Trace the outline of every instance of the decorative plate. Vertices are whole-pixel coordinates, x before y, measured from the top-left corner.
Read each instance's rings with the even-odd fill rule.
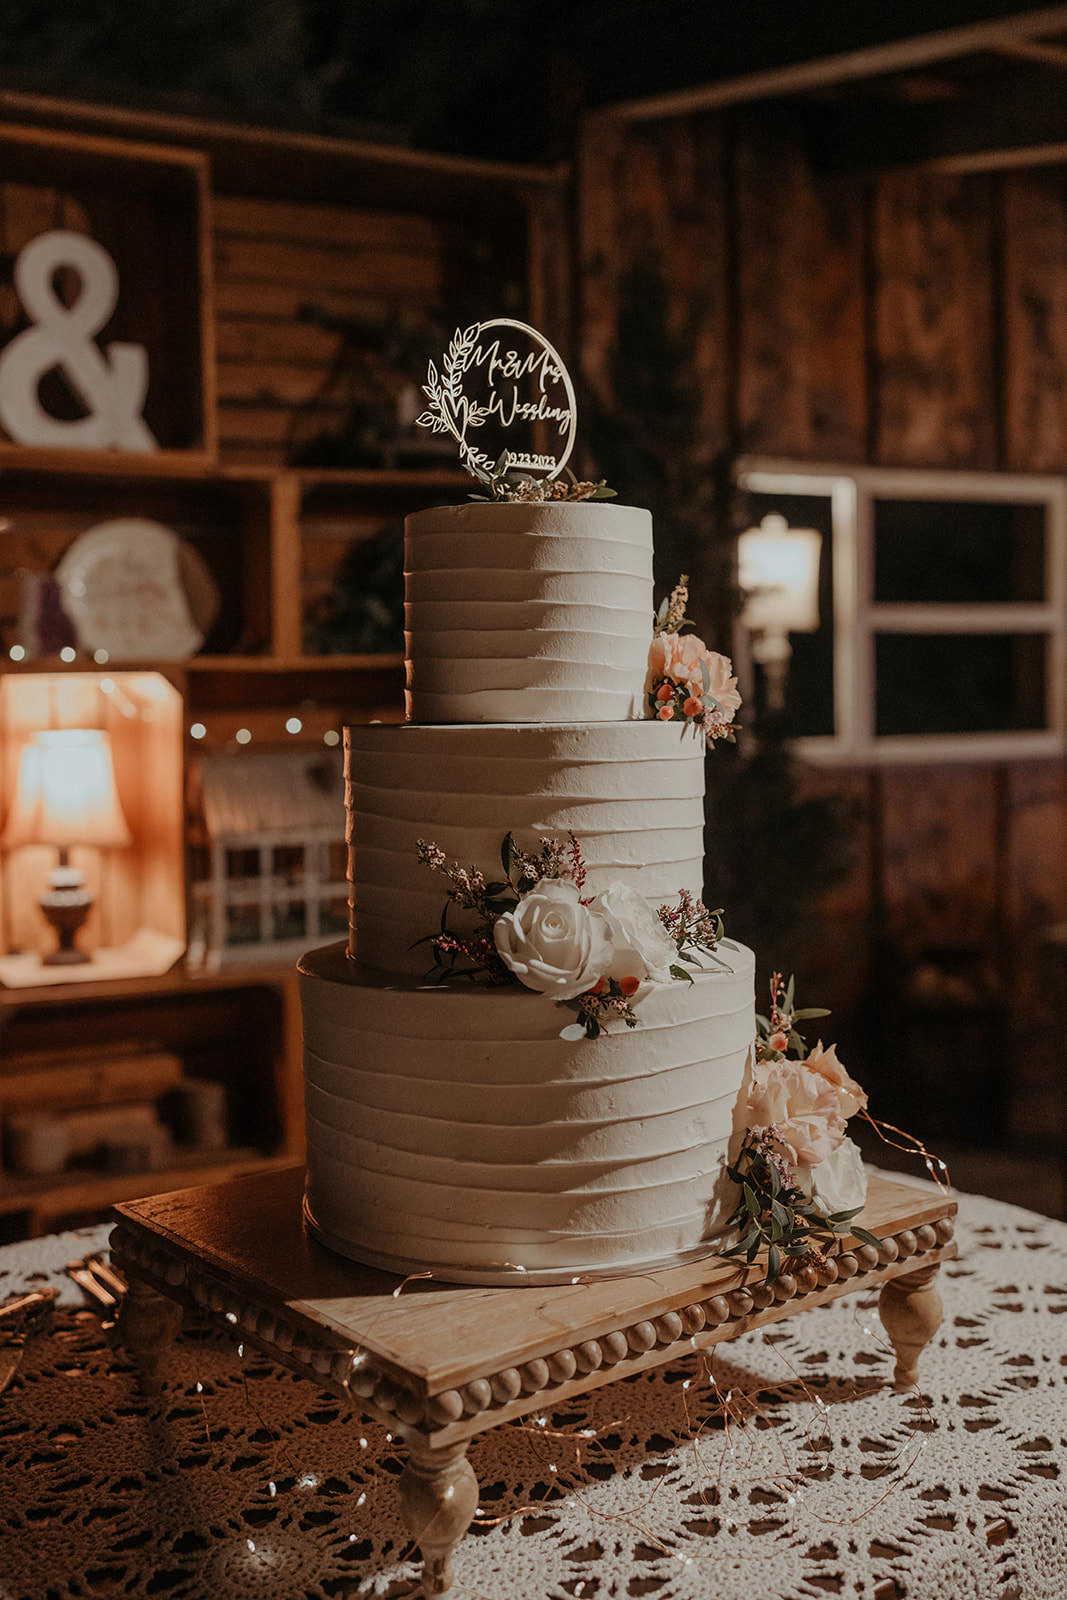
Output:
[[[199,650],[218,609],[218,590],[202,558],[172,530],[147,519],[128,518],[108,521],[88,530],[76,539],[55,567],[65,610],[76,628],[79,646],[85,651],[106,650],[113,660],[180,660]]]

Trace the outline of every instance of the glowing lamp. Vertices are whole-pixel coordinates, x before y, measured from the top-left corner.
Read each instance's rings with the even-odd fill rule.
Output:
[[[746,597],[741,621],[752,632],[752,657],[764,667],[769,709],[780,711],[784,703],[786,675],[791,649],[789,633],[816,631],[819,625],[819,577],[822,537],[817,530],[790,528],[782,515],[769,513],[757,527],[743,532],[738,541],[739,586]]]
[[[32,844],[55,846],[59,856],[49,877],[49,888],[39,902],[44,916],[57,931],[58,948],[43,958],[45,965],[72,965],[88,961],[90,956],[75,947],[75,935],[85,922],[94,901],[80,870],[69,865],[71,847],[122,848],[132,840],[117,792],[109,735],[95,729],[66,729],[38,732],[20,753],[13,801],[1,841],[6,848]]]

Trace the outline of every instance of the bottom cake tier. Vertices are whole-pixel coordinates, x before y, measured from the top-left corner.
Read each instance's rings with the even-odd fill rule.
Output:
[[[300,963],[307,1112],[307,1219],[323,1242],[356,1260],[402,1273],[426,1271],[451,1282],[539,1283],[640,1270],[709,1250],[737,1199],[725,1167],[739,1149],[744,1127],[742,1095],[755,1035],[753,957],[747,948],[726,940],[718,952],[725,967],[659,986],[639,997],[636,1029],[613,1022],[598,1040],[564,1041],[558,1034],[574,1012],[522,988],[430,987],[359,967],[340,943],[308,954]]]

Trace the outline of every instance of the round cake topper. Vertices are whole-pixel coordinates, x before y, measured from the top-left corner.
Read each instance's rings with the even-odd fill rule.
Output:
[[[457,329],[444,355],[440,372],[430,360],[424,391],[430,403],[416,421],[438,433],[449,433],[457,440],[461,462],[475,477],[486,482],[509,471],[552,480],[563,470],[573,447],[576,428],[576,402],[572,382],[562,359],[548,340],[533,327],[511,318],[500,318]]]

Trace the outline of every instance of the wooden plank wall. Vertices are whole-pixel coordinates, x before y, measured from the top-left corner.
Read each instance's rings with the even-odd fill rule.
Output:
[[[313,306],[333,317],[383,318],[404,312],[429,311],[440,299],[444,270],[445,242],[440,223],[426,217],[252,198],[218,196],[214,204],[220,436],[220,448],[231,460],[283,465],[295,426],[305,438],[340,423],[345,409],[331,377],[344,337],[302,318],[302,307]]]
[[[585,380],[609,405],[612,354],[620,336],[618,287],[641,251],[656,250],[680,328],[697,312],[691,365],[706,394],[692,470],[723,448],[812,461],[1067,473],[1067,168],[962,177],[907,170],[865,179],[816,171],[805,154],[801,127],[771,107],[632,127],[591,119],[584,134],[580,215],[582,364]],[[821,906],[808,975],[848,1036],[867,1040],[888,980],[887,958],[914,978],[925,950],[957,945],[978,951],[977,980],[1004,1001],[1013,1129],[1019,1137],[1050,1133],[1064,1106],[1054,1038],[1065,985],[1044,945],[1045,929],[1067,919],[1067,769],[1061,760],[808,773],[808,789],[846,794],[861,807],[854,872]]]

